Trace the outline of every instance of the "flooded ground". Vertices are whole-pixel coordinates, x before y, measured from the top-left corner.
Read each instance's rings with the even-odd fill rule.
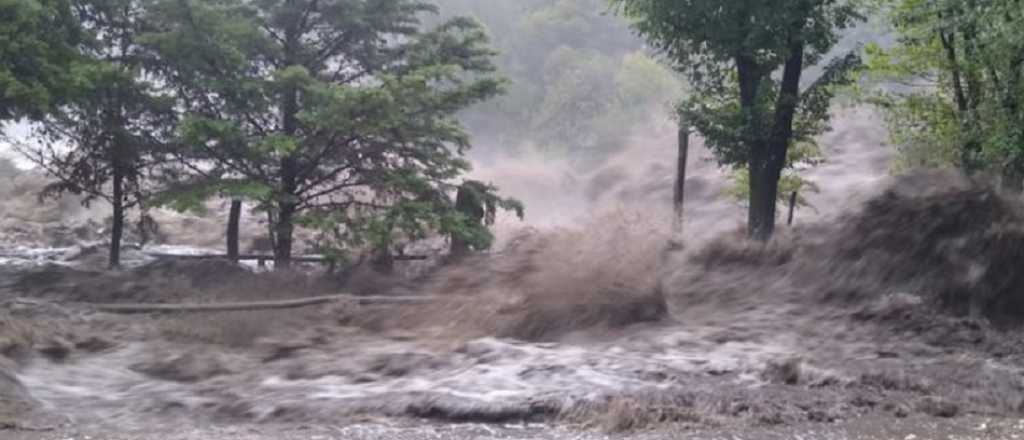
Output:
[[[200,432],[231,432],[226,438],[294,435],[298,438],[371,438],[382,430],[411,438],[651,438],[672,433],[672,438],[771,438],[806,433],[814,438],[882,438],[894,431],[922,436],[947,430],[969,436],[964,423],[1001,429],[1011,439],[1024,404],[1024,372],[1019,332],[999,330],[986,321],[948,313],[923,294],[853,290],[840,299],[830,297],[813,256],[823,250],[816,241],[767,250],[729,241],[669,257],[683,269],[664,275],[662,289],[669,313],[657,319],[626,322],[582,296],[579,303],[525,302],[495,307],[501,296],[515,294],[508,281],[451,281],[464,267],[442,271],[444,284],[425,279],[420,287],[456,289],[442,305],[358,305],[344,301],[318,308],[159,315],[118,315],[95,312],[90,303],[156,301],[160,291],[175,303],[204,301],[204,290],[219,303],[238,299],[209,286],[198,264],[156,263],[118,275],[59,266],[19,270],[35,287],[5,301],[10,328],[21,325],[29,334],[15,376],[37,413],[48,415],[26,429],[54,428],[99,433],[161,432],[186,438]],[[520,268],[517,261],[530,246],[521,244],[518,251],[490,256],[469,267]],[[239,282],[250,277],[266,287],[281,282],[276,274],[253,274],[243,269],[232,276]],[[288,298],[319,293],[309,285],[309,291],[268,288],[260,296]],[[542,270],[517,274],[517,283],[557,280]],[[534,325],[536,317],[579,324],[573,328]],[[527,339],[502,336],[494,329],[524,329]],[[192,279],[166,280],[167,273],[192,274]],[[579,314],[592,314],[598,320],[572,321]],[[124,285],[158,287],[135,292]],[[986,435],[946,438],[1002,438]]]
[[[848,129],[831,134],[835,162],[814,173],[821,182],[814,211],[799,212],[797,227],[784,229],[769,246],[746,244],[735,229],[742,209],[723,197],[721,172],[706,162],[695,162],[685,249],[664,251],[670,235],[658,210],[638,210],[638,206],[667,204],[671,171],[656,154],[644,162],[621,161],[569,185],[590,195],[568,191],[537,206],[559,206],[558,197],[588,200],[611,208],[584,221],[541,211],[533,228],[505,222],[494,253],[414,272],[420,275],[391,283],[366,274],[342,281],[301,274],[264,273],[222,261],[179,261],[154,258],[151,253],[214,251],[195,246],[148,248],[126,252],[126,270],[102,271],[102,252],[82,243],[59,247],[7,246],[0,258],[0,435],[13,440],[370,439],[1014,439],[1024,437],[1024,339],[1016,323],[1024,314],[1017,297],[1024,284],[1007,265],[1023,245],[1024,216],[1018,201],[951,175],[923,174],[897,179],[885,177],[887,151],[869,146],[871,119],[851,118]],[[100,312],[108,304],[205,304],[301,299],[343,292],[380,297],[419,297],[425,301],[363,304],[352,298],[292,309],[130,314]],[[562,185],[562,177],[506,176],[493,172],[492,180],[509,181],[527,195],[543,193],[533,186]]]

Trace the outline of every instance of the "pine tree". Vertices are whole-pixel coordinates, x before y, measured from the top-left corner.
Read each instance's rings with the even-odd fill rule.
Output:
[[[219,1],[169,0],[158,3],[161,31],[147,40],[165,62],[162,75],[178,92],[179,106],[188,111],[179,132],[182,145],[190,147],[179,157],[185,165],[200,159],[209,166],[190,168],[199,178],[176,198],[196,201],[217,193],[243,194],[268,214],[277,267],[290,265],[295,226],[302,225],[322,231],[333,248],[343,250],[363,245],[379,248],[391,245],[398,237],[415,238],[433,232],[466,234],[475,238],[480,227],[459,214],[451,200],[456,179],[470,167],[462,155],[471,142],[455,116],[459,111],[500,93],[504,82],[496,77],[485,33],[475,21],[457,17],[426,31],[417,17],[436,11],[432,5],[416,0],[223,0]],[[501,199],[502,206],[518,208],[517,202]]]
[[[0,0],[0,120],[10,120],[26,116],[39,118],[74,90],[68,74],[76,59],[75,46],[80,42],[80,30],[68,0]]]
[[[109,266],[119,267],[121,243],[128,209],[136,208],[144,212],[149,190],[147,180],[162,160],[162,152],[174,126],[173,102],[160,94],[158,87],[147,74],[146,66],[152,61],[138,39],[148,31],[143,4],[135,0],[81,0],[74,5],[75,20],[81,24],[85,33],[70,80],[74,82],[76,92],[68,101],[42,118],[37,134],[41,145],[21,148],[27,156],[57,180],[44,189],[43,197],[69,193],[83,196],[86,203],[101,200],[109,203],[112,211],[110,233]]]

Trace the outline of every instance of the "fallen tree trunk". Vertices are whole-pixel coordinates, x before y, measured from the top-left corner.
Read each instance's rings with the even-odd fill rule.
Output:
[[[91,306],[96,310],[103,312],[125,314],[149,313],[206,312],[248,311],[297,308],[336,302],[348,301],[361,305],[400,304],[424,304],[440,300],[442,298],[431,296],[371,296],[333,295],[290,300],[228,303],[211,303],[205,304],[199,303],[177,304],[96,304]]]
[[[153,252],[145,252],[146,255],[156,258],[165,259],[190,260],[210,260],[237,259],[241,261],[274,261],[273,255],[248,254],[241,254],[234,257],[228,254],[173,254]],[[325,263],[330,260],[322,256],[292,256],[291,262],[316,263]],[[428,260],[430,256],[422,255],[396,255],[391,257],[397,261],[419,261]]]

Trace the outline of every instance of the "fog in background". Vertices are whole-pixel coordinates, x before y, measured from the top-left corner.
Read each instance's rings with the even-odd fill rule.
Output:
[[[672,120],[673,105],[685,95],[685,79],[633,34],[624,19],[609,11],[606,0],[437,0],[441,15],[424,19],[429,27],[450,16],[469,15],[483,23],[491,36],[499,71],[510,81],[507,94],[469,109],[460,116],[473,139],[469,155],[475,167],[468,177],[487,181],[526,204],[526,226],[567,226],[609,210],[630,209],[665,218],[669,215],[676,150],[676,122]],[[820,139],[825,164],[803,173],[822,189],[809,197],[812,206],[799,210],[797,221],[809,220],[846,205],[845,200],[861,186],[887,176],[889,152],[884,125],[869,109],[837,108],[833,131]],[[730,172],[718,167],[710,152],[704,149],[698,135],[694,137],[687,182],[688,221],[699,227],[740,227],[745,216],[741,201],[729,196]],[[873,20],[852,29],[821,64],[869,42],[885,44],[891,39],[878,23]],[[37,177],[9,187],[6,193],[19,201],[7,201],[5,211],[31,209],[41,180]],[[9,142],[32,142],[29,125],[17,122],[6,127]],[[210,218],[209,233],[193,245],[211,245],[219,242],[220,220],[217,214]],[[9,159],[23,169],[32,166],[0,139],[0,160]],[[74,202],[64,201],[60,210],[45,209],[47,222],[72,211],[79,218]],[[821,72],[815,65],[805,72],[805,83],[811,83]],[[506,218],[501,223],[512,229],[524,226],[522,222]],[[172,240],[190,242],[194,234],[172,234]],[[179,224],[182,216],[166,214]],[[105,215],[103,207],[89,211]],[[262,229],[252,225],[254,234]]]

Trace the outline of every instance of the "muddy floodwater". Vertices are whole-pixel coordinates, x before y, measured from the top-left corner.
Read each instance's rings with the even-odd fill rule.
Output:
[[[623,291],[597,295],[567,289],[579,302],[524,295],[513,302],[517,286],[566,281],[531,261],[550,256],[542,249],[566,237],[533,233],[501,252],[440,270],[415,286],[391,285],[395,298],[419,288],[440,302],[363,305],[350,299],[296,309],[130,314],[103,312],[104,304],[151,302],[175,304],[300,297],[322,293],[316,282],[296,287],[296,278],[213,262],[140,261],[134,268],[114,273],[41,259],[38,252],[6,267],[13,281],[3,289],[11,387],[23,402],[21,413],[9,409],[5,419],[16,439],[53,439],[75,434],[92,438],[309,438],[581,438],[1015,438],[1024,432],[1024,354],[1019,331],[995,325],[994,318],[961,316],[909,287],[927,288],[924,278],[886,279],[894,288],[840,271],[824,277],[836,265],[856,265],[834,250],[833,238],[854,230],[863,217],[851,217],[842,229],[807,228],[802,239],[765,248],[729,238],[657,257],[680,270],[658,271],[654,295]],[[973,189],[950,188],[946,198],[976,197]]]
[[[125,250],[126,268],[108,272],[90,229],[57,227],[45,222],[3,231],[13,244],[0,249],[0,436],[3,440],[542,439],[1024,439],[1023,277],[1015,265],[1024,243],[1024,211],[1019,202],[989,187],[937,172],[887,178],[888,151],[868,147],[873,120],[850,117],[824,144],[839,146],[815,175],[822,180],[813,211],[801,210],[796,226],[784,228],[769,245],[747,243],[738,228],[742,208],[723,198],[723,173],[705,160],[694,162],[684,245],[666,249],[670,237],[663,213],[638,208],[669,205],[672,162],[663,148],[643,161],[611,161],[607,168],[570,178],[572,191],[564,189],[565,176],[550,169],[475,171],[524,199],[547,193],[532,224],[500,222],[496,249],[455,262],[434,259],[401,267],[395,278],[358,270],[341,279],[322,277],[320,267],[305,267],[301,273],[276,273],[218,260],[184,260],[153,255],[217,252],[208,242],[220,232],[215,220],[168,219],[176,244]],[[235,310],[120,314],[127,307],[242,304]],[[319,298],[346,293],[305,307],[257,310],[250,304]],[[587,209],[609,208],[579,221],[580,212],[557,212],[559,207]],[[47,241],[45,230],[70,233],[68,243]],[[418,252],[434,252],[437,244],[424,243]]]

